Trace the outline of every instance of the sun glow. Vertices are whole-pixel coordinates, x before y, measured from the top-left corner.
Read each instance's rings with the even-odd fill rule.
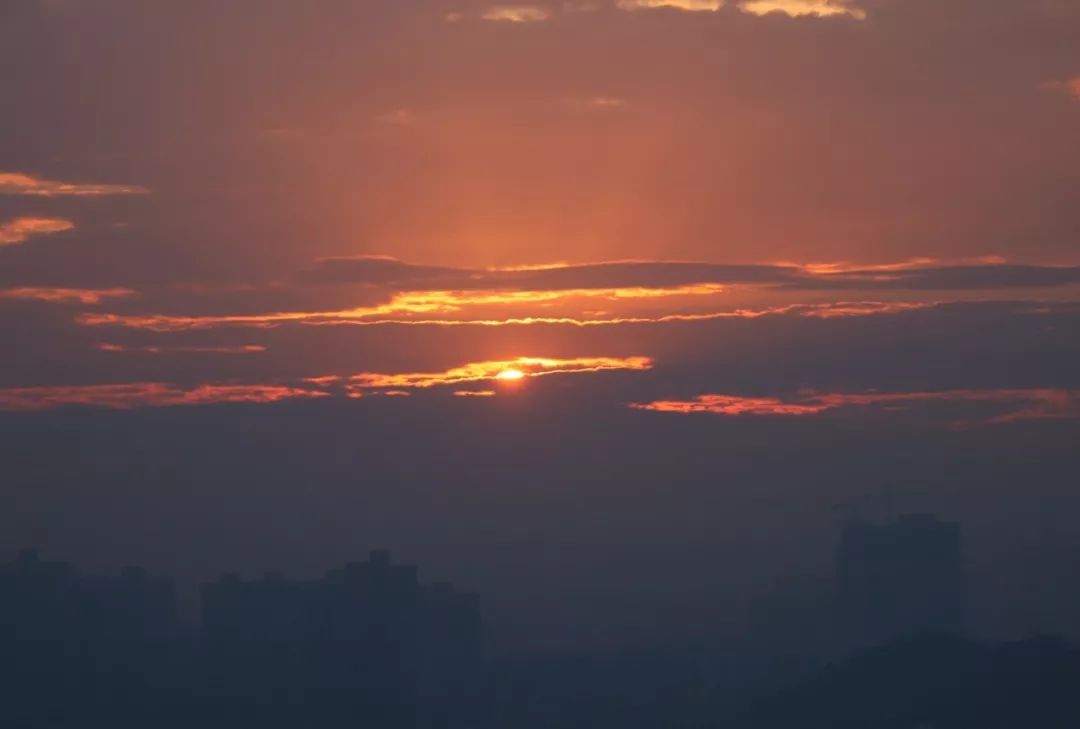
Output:
[[[348,391],[362,391],[396,389],[421,389],[466,383],[491,381],[506,382],[549,375],[591,373],[608,371],[627,370],[638,371],[652,369],[653,361],[647,357],[586,357],[567,359],[521,357],[516,359],[474,362],[440,372],[388,373],[364,372],[349,376],[334,375],[305,379],[306,383],[323,388],[338,386],[344,387]]]

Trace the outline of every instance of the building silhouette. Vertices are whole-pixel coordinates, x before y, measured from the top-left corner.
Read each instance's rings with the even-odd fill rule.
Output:
[[[961,531],[959,524],[940,520],[929,514],[911,514],[881,526],[855,521],[845,526],[836,553],[836,616],[847,639],[858,645],[877,644],[908,635],[924,632],[963,633],[965,625],[965,588]]]
[[[482,656],[479,603],[475,596],[457,593],[450,584],[420,585],[415,566],[392,564],[387,552],[376,551],[364,562],[350,563],[318,580],[294,581],[275,574],[250,582],[231,575],[202,588],[202,606],[212,699],[222,713],[271,726],[315,725],[322,727],[355,726],[360,719],[386,729],[422,726],[456,726],[475,711]]]
[[[420,585],[415,566],[392,564],[388,552],[373,552],[367,561],[348,564],[316,580],[291,580],[273,573],[252,581],[229,575],[202,588],[202,632],[185,632],[178,624],[173,582],[132,567],[113,577],[86,577],[68,563],[43,561],[30,549],[10,563],[0,564],[0,726],[24,729],[48,728],[209,726],[320,727],[373,726],[382,729],[432,729],[477,726],[481,700],[482,654],[479,600],[446,584]]]
[[[103,722],[154,724],[164,704],[164,697],[170,690],[177,625],[173,585],[170,579],[152,576],[138,568],[127,568],[117,577],[86,577],[68,563],[42,561],[35,550],[26,550],[13,562],[0,565],[0,653],[3,657],[3,682],[8,710],[16,719],[12,726],[68,726],[92,716]]]

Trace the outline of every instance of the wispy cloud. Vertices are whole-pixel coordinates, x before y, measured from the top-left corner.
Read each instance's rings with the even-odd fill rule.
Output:
[[[149,189],[131,185],[65,182],[47,179],[20,172],[0,172],[0,195],[9,195],[43,197],[60,197],[64,196],[83,197],[95,197],[149,194]]]
[[[30,217],[20,217],[9,221],[0,221],[0,246],[21,244],[33,237],[58,233],[72,230],[75,226],[71,221],[60,218]]]
[[[912,405],[937,403],[954,404],[986,404],[1002,406],[1004,412],[981,419],[962,419],[953,421],[953,425],[998,424],[1023,420],[1080,418],[1080,391],[1060,389],[1017,389],[977,390],[964,389],[927,392],[898,392],[830,393],[804,392],[793,398],[754,397],[726,394],[707,394],[684,400],[661,400],[645,403],[631,403],[632,409],[671,413],[706,413],[731,416],[749,415],[766,416],[810,416],[849,407],[867,408],[904,409]]]
[[[395,295],[385,304],[344,310],[279,312],[252,315],[188,316],[156,315],[88,314],[80,317],[79,323],[89,326],[118,326],[159,331],[178,331],[227,327],[271,328],[287,324],[318,326],[341,324],[376,324],[444,321],[448,323],[466,321],[468,310],[484,307],[516,307],[547,306],[570,299],[605,299],[610,301],[708,296],[722,293],[722,287],[704,286],[684,286],[664,289],[627,288],[617,289],[589,289],[542,291],[425,291]],[[482,321],[499,322],[501,318]]]
[[[481,16],[483,20],[495,22],[524,23],[530,23],[548,20],[551,16],[551,11],[547,8],[540,5],[526,4],[515,4],[511,5],[492,5],[483,12]]]
[[[809,16],[824,17],[845,15],[859,19],[865,19],[866,15],[862,9],[834,0],[748,0],[740,6],[744,11],[758,15],[763,15],[771,13],[780,13],[793,17]]]
[[[15,411],[37,411],[76,406],[111,409],[131,409],[143,407],[163,407],[228,403],[269,403],[292,399],[305,399],[327,397],[327,393],[323,391],[277,385],[253,385],[207,384],[188,388],[164,383],[149,382],[101,385],[39,387],[0,389],[0,410]]]
[[[830,408],[826,405],[814,402],[787,402],[773,397],[752,397],[718,394],[707,394],[688,400],[659,400],[647,403],[630,403],[632,409],[672,413],[708,413],[722,415],[781,415],[796,416],[818,414]]]
[[[26,287],[0,289],[0,299],[31,300],[55,303],[77,303],[87,305],[99,304],[106,300],[131,297],[137,293],[133,290],[121,288],[98,289],[52,288]]]
[[[389,257],[365,256],[353,258],[332,258],[317,260],[314,265],[298,274],[299,281],[314,283],[362,283],[391,285],[400,290],[538,290],[549,291],[571,289],[661,288],[694,284],[718,283],[783,282],[800,273],[798,266],[772,265],[729,265],[687,261],[654,261],[620,260],[575,264],[566,263],[482,269],[473,269],[415,264]]]
[[[659,289],[693,285],[755,284],[823,290],[903,290],[965,290],[1053,286],[1080,283],[1080,266],[1021,265],[998,259],[943,261],[927,258],[873,265],[856,265],[845,263],[820,263],[724,264],[696,261],[608,261],[580,264],[561,264],[485,269],[469,269],[413,264],[389,257],[325,258],[299,274],[299,280],[311,283],[362,283],[392,286],[402,291],[477,290],[552,291],[578,289]]]
[[[1001,263],[994,262],[956,265],[910,264],[839,269],[833,271],[809,267],[805,273],[782,285],[790,288],[827,290],[884,290],[941,291],[1057,287],[1080,283],[1080,266],[1044,266]]]
[[[177,353],[184,354],[235,354],[239,355],[258,354],[268,351],[266,347],[259,345],[237,345],[233,346],[219,345],[165,346],[152,345],[144,346],[133,346],[110,343],[102,343],[97,346],[100,351],[111,353],[126,353],[160,355]]]
[[[725,0],[616,0],[616,8],[629,11],[664,8],[695,12],[716,11],[725,5]]]
[[[1042,84],[1042,88],[1052,92],[1064,94],[1079,102],[1080,102],[1080,75],[1072,78],[1047,82]]]
[[[738,318],[745,319],[786,315],[820,319],[877,315],[903,312],[936,306],[936,302],[841,301],[828,303],[800,304],[752,309],[744,308],[696,313],[659,314],[648,316],[598,314],[573,316],[545,316],[541,315],[477,318],[466,315],[452,319],[460,307],[446,306],[442,318],[429,316],[431,312],[410,310],[407,306],[396,311],[386,310],[392,306],[329,312],[306,313],[298,312],[245,316],[206,316],[196,317],[125,315],[106,313],[86,313],[76,319],[80,325],[102,327],[112,326],[161,332],[176,332],[231,327],[270,329],[288,325],[324,327],[329,326],[362,326],[484,327],[519,326],[554,324],[584,327],[707,321]],[[463,299],[474,303],[478,299]]]

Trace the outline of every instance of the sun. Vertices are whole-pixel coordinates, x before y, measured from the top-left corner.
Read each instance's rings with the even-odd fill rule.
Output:
[[[496,376],[496,380],[507,381],[515,381],[523,379],[526,377],[526,373],[518,369],[509,368],[499,372]]]

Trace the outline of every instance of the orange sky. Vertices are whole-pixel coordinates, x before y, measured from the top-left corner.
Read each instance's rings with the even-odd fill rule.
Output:
[[[882,362],[868,362],[856,384],[914,392],[963,390],[968,383],[929,376],[962,366],[946,335],[1006,315],[1004,344],[989,334],[977,345],[988,352],[1011,346],[1038,358],[1062,355],[1080,295],[1080,213],[1076,172],[1080,165],[1080,13],[1073,3],[953,0],[575,0],[571,2],[256,0],[216,5],[124,0],[17,0],[0,31],[0,59],[13,69],[0,90],[20,108],[0,122],[0,335],[21,345],[0,369],[0,402],[67,392],[76,403],[92,388],[132,387],[154,404],[254,391],[288,395],[311,382],[377,377],[394,391],[484,364],[523,360],[579,363],[551,371],[581,382],[635,375],[646,391],[612,393],[612,403],[697,402],[696,397],[762,397],[780,402],[797,386],[831,391],[819,371],[841,371],[862,336],[911,337],[921,356],[953,363],[896,378]],[[741,394],[719,378],[735,356],[766,358],[783,328],[822,331],[800,354],[815,370],[770,382],[755,365]],[[1048,365],[1029,377],[969,374],[979,390],[1071,387]],[[581,363],[649,361],[649,368],[592,368]]]

